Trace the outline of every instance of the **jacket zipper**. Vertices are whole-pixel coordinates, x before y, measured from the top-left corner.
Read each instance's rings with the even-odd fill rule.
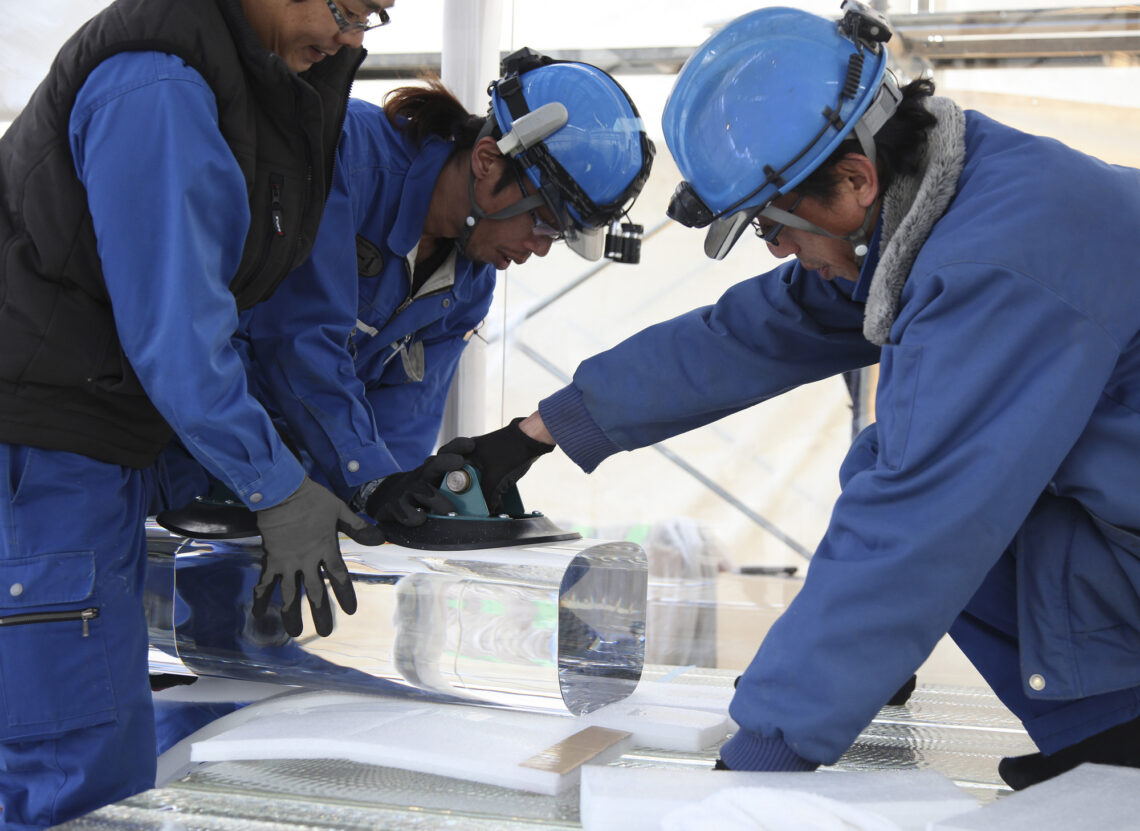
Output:
[[[0,627],[8,626],[78,620],[82,622],[82,637],[89,637],[89,621],[99,617],[99,608],[92,607],[88,609],[64,611],[28,613],[11,615],[0,617]]]
[[[271,206],[272,224],[277,236],[282,238],[285,234],[283,210],[281,199],[284,181],[284,177],[280,174],[271,173],[269,177],[271,196]]]

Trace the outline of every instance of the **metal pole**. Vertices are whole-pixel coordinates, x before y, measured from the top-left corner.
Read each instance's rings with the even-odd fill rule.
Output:
[[[499,76],[499,47],[503,23],[502,0],[445,0],[443,43],[441,55],[441,79],[471,113],[483,113],[487,106],[486,88],[489,82]],[[471,338],[462,355],[447,401],[440,436],[441,443],[460,435],[477,435],[485,432],[486,370],[485,342],[479,338]]]

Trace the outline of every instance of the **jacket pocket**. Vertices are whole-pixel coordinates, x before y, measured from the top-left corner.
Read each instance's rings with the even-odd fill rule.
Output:
[[[54,553],[0,562],[0,740],[9,741],[48,736],[113,720],[116,714],[109,661],[98,601],[94,594],[94,553],[90,551]]]

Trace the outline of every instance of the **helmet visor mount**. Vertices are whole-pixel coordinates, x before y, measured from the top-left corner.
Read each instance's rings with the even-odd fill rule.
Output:
[[[712,223],[716,215],[700,197],[688,181],[682,181],[675,190],[667,209],[667,216],[687,227],[694,228],[703,228]]]

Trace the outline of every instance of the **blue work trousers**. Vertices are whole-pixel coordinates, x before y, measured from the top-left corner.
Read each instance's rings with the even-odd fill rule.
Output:
[[[0,782],[0,829],[29,829],[58,824],[153,786],[156,768],[154,715],[148,679],[146,623],[142,601],[146,565],[145,546],[145,510],[153,494],[153,474],[104,463],[76,454],[0,443],[0,619]]]
[[[1051,754],[1102,731],[1140,716],[1140,689],[1130,688],[1074,699],[1053,699],[1031,698],[1025,692],[1018,642],[1016,562],[1014,549],[1004,553],[967,606],[950,628],[949,634],[1009,710],[1020,719],[1031,737],[1043,753]]]

